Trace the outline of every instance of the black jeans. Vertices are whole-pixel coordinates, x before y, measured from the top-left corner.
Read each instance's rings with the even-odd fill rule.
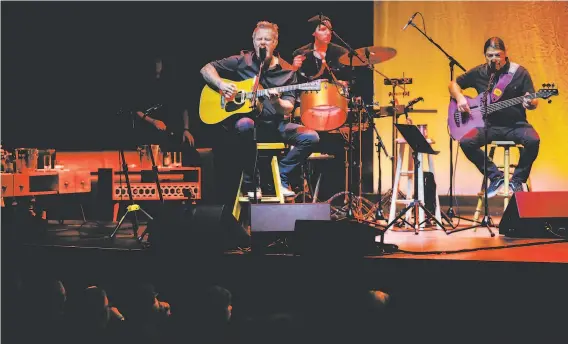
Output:
[[[538,154],[540,141],[540,137],[533,127],[529,123],[521,122],[510,127],[492,126],[486,128],[482,127],[473,129],[464,136],[460,142],[460,146],[466,156],[478,169],[482,174],[484,171],[484,164],[485,154],[482,148],[485,143],[485,130],[487,130],[487,138],[489,143],[493,141],[513,141],[524,146],[517,166],[513,174],[512,179],[518,182],[526,182],[530,174],[532,165]],[[488,174],[488,178],[492,180],[503,176],[503,174],[492,161],[488,161],[487,170]]]

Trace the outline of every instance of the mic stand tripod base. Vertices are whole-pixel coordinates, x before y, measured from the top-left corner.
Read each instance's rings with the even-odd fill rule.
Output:
[[[492,217],[491,219],[490,215],[485,215],[482,220],[483,221],[479,222],[475,225],[469,227],[457,229],[449,232],[446,234],[451,234],[471,229],[479,228],[483,227],[487,229],[489,232],[491,237],[495,237],[495,233],[491,230],[492,226],[494,228],[496,227],[493,222]]]
[[[139,227],[137,218],[135,212],[139,211],[143,213],[148,219],[153,220],[153,217],[137,204],[132,204],[127,206],[127,209],[125,213],[119,221],[117,225],[112,232],[109,237],[110,239],[114,239],[118,230],[128,215],[132,212],[135,217],[133,223],[133,227],[134,237],[140,242],[143,238],[142,236],[140,237],[137,236],[138,229]]]
[[[400,211],[399,215],[390,223],[386,226],[385,230],[386,230],[396,224],[398,220],[400,220],[414,228],[415,235],[417,235],[420,228],[421,223],[419,221],[419,209],[423,210],[425,214],[425,218],[429,218],[433,219],[436,223],[446,234],[451,234],[446,229],[441,222],[437,220],[435,216],[418,200],[413,200],[407,207]],[[413,210],[414,218],[414,224],[410,223],[403,218],[406,214],[411,209]]]

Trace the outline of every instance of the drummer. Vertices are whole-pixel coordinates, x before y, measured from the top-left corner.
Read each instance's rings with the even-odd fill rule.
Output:
[[[304,82],[319,79],[325,79],[329,81],[335,81],[347,86],[347,82],[344,80],[349,80],[349,67],[344,65],[339,62],[340,57],[348,53],[347,49],[331,42],[333,26],[330,19],[326,16],[322,16],[321,23],[319,19],[310,22],[314,42],[303,46],[297,49],[293,53],[293,69],[298,71],[298,82]]]

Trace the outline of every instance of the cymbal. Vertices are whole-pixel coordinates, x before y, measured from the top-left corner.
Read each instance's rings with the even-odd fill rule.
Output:
[[[395,56],[397,52],[394,48],[377,46],[372,46],[370,47],[366,47],[360,48],[355,50],[361,59],[354,56],[353,59],[353,66],[365,66],[369,64],[367,61],[370,61],[371,64],[375,64],[387,61]],[[346,53],[340,57],[339,61],[341,64],[349,66],[350,62],[349,53]],[[368,60],[365,56],[369,55]]]

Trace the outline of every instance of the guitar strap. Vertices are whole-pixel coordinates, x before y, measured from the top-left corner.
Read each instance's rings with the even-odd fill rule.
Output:
[[[518,69],[519,64],[511,62],[508,72],[500,76],[498,81],[496,85],[493,89],[491,93],[491,103],[495,103],[500,99],[503,94],[504,89],[509,85],[512,80],[514,75]]]

